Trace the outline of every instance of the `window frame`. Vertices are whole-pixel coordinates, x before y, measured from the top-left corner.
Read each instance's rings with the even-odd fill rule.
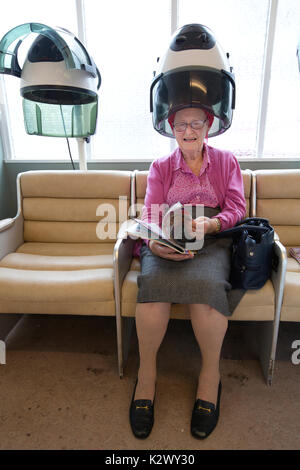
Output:
[[[274,47],[278,5],[279,0],[269,0],[269,9],[268,14],[266,36],[264,56],[264,60],[261,91],[257,126],[256,149],[256,158],[269,158],[267,157],[263,157],[264,143],[265,133],[266,129],[268,100],[269,95],[271,72],[273,51]]]
[[[276,34],[277,15],[279,0],[269,0],[266,30],[266,37],[264,49],[263,68],[257,124],[255,156],[251,157],[236,156],[240,162],[300,162],[300,157],[267,157],[263,155],[265,134],[267,121],[267,114],[273,51]],[[49,160],[13,158],[14,152],[12,135],[13,131],[10,124],[7,98],[5,90],[4,78],[0,74],[0,133],[4,156],[4,161],[7,163],[13,162],[56,163],[66,163],[69,159]],[[84,158],[86,162],[95,163],[99,162],[108,163],[138,163],[150,162],[154,159],[148,158],[119,159],[111,158],[96,159],[91,157],[91,142],[82,144],[82,139],[77,139],[79,152],[78,160]],[[74,0],[76,10],[77,26],[77,36],[82,43],[86,45],[85,0]],[[171,0],[170,31],[172,35],[178,27],[178,23],[179,0]],[[170,139],[170,151],[175,150],[176,144],[174,139]],[[73,157],[77,162],[77,156]],[[80,151],[84,154],[80,156]]]

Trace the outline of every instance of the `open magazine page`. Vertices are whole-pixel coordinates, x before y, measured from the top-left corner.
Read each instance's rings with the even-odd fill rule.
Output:
[[[132,224],[127,230],[127,232],[130,236],[137,237],[144,239],[153,240],[161,244],[173,249],[173,250],[182,254],[190,252],[175,242],[167,239],[162,236],[162,233],[160,228],[156,226],[157,230],[152,226],[156,224],[146,224],[148,223],[139,219],[134,219],[136,224]]]
[[[203,247],[203,238],[196,240],[195,234],[192,229],[192,205],[186,205],[184,206],[178,202],[169,208],[164,214],[162,218],[162,228],[160,228],[158,224],[140,219],[131,219],[123,230],[124,233],[134,238],[139,238],[153,240],[161,244],[169,247],[180,253],[188,253],[191,251],[197,251]],[[156,210],[161,210],[161,208],[157,206]],[[157,216],[155,220],[159,219]]]
[[[164,238],[170,239],[173,242],[177,243],[184,247],[187,242],[193,242],[195,239],[195,234],[192,229],[192,210],[190,205],[183,206],[180,202],[175,203],[177,204],[172,205],[169,209],[164,215],[162,222],[162,230]]]
[[[123,223],[119,229],[118,235],[118,239],[126,238],[129,236],[134,239],[138,239],[139,238],[144,239],[153,240],[163,245],[167,246],[175,251],[179,253],[184,254],[190,252],[175,242],[174,243],[170,240],[164,238],[160,227],[153,223],[148,223],[142,220],[138,219],[129,219]]]
[[[162,230],[165,238],[169,239],[173,242],[185,247],[186,250],[195,252],[199,250],[203,247],[204,239],[204,222],[202,226],[198,221],[196,232],[193,229],[192,219],[203,218],[204,214],[204,206],[201,204],[191,205],[193,204],[186,204],[182,205],[179,201],[177,203],[170,207],[163,217],[162,226]]]
[[[155,236],[159,238],[165,238],[165,237],[161,228],[156,224],[152,222],[149,223],[141,219],[138,219],[134,218],[133,220],[137,223],[141,225],[145,230],[149,231]]]

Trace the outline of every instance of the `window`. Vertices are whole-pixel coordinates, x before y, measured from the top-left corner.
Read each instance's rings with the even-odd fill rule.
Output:
[[[103,2],[91,1],[85,1],[85,11],[87,38],[87,47],[99,68],[102,78],[102,83],[99,95],[99,102],[97,134],[92,140],[93,144],[93,153],[96,158],[121,158],[127,160],[134,159],[153,158],[170,152],[170,141],[156,132],[152,126],[152,117],[150,111],[150,87],[158,56],[163,53],[171,34],[170,10],[171,2],[167,0],[129,0],[127,1],[113,1],[105,2],[105,8],[101,9],[100,6]],[[99,7],[94,10],[97,3]]]
[[[42,1],[28,0],[24,3],[12,1],[16,5],[5,12],[0,18],[0,36],[19,24],[36,21],[51,26],[63,26],[78,36],[78,23],[85,26],[86,47],[100,70],[102,82],[99,92],[99,102],[97,131],[91,140],[91,158],[98,160],[149,160],[169,153],[173,143],[171,139],[161,136],[153,129],[149,103],[150,85],[156,65],[156,59],[165,52],[170,42],[171,26],[177,17],[177,27],[190,23],[201,23],[211,28],[225,51],[230,53],[230,62],[234,69],[237,90],[236,107],[231,128],[223,135],[210,139],[209,143],[217,147],[230,149],[239,157],[291,157],[300,158],[299,134],[300,124],[300,76],[296,55],[296,49],[300,32],[300,0],[214,0],[118,0],[110,1],[88,0],[52,0],[50,9],[45,9]],[[6,97],[8,105],[5,114],[9,119],[11,154],[5,157],[14,159],[69,160],[66,141],[62,138],[49,138],[26,135],[23,123],[22,102],[19,92],[19,79],[7,76],[0,80],[5,83]],[[73,158],[78,158],[77,141],[70,139]],[[84,17],[78,18],[81,14],[80,4],[84,7]]]
[[[300,157],[299,135],[300,125],[300,109],[298,105],[300,96],[300,77],[296,55],[296,51],[300,33],[300,0],[225,0],[214,0],[210,2],[195,0],[179,0],[179,26],[191,22],[198,22],[204,24],[213,30],[224,50],[230,53],[230,62],[234,69],[237,90],[236,105],[231,128],[223,135],[210,140],[212,145],[229,148],[238,156],[291,157]],[[267,34],[273,22],[275,30],[274,40],[269,45],[273,50],[272,68],[264,73],[264,61],[266,50]],[[265,131],[261,117],[263,112],[266,122]],[[268,79],[264,89],[264,96],[262,96],[264,79]],[[272,14],[269,25],[269,13]]]
[[[192,0],[179,0],[179,25],[192,22],[201,23],[211,28],[225,52],[230,54],[229,60],[235,74],[236,86],[236,108],[234,112],[231,128],[222,135],[211,139],[210,143],[214,146],[232,149],[235,153],[241,156],[254,156],[258,116],[260,91],[262,76],[263,58],[268,9],[268,0],[245,0],[239,1],[233,0],[205,2],[205,9],[202,1]]]
[[[68,150],[66,140],[62,139],[46,137],[32,136],[26,134],[23,120],[22,99],[20,95],[20,80],[15,77],[7,75],[0,75],[5,85],[7,109],[5,114],[9,121],[10,141],[10,149],[6,149],[5,153],[11,151],[10,159],[45,160],[68,159]],[[0,16],[0,34],[1,38],[10,30],[19,25],[24,23],[35,22],[42,23],[51,26],[61,26],[61,22],[65,28],[77,35],[77,21],[75,4],[74,0],[51,0],[51,8],[45,8],[44,2],[36,0],[28,0],[25,2],[17,2],[13,0],[10,4],[10,8],[5,8],[5,14]],[[21,46],[19,51],[20,67],[22,67],[28,48],[25,44]],[[70,143],[72,147],[73,153],[77,152],[76,142],[71,142],[75,139],[70,139]],[[6,154],[5,159],[10,158]]]
[[[275,156],[281,156],[300,157],[300,141],[299,137],[300,125],[300,76],[296,54],[296,50],[300,37],[300,4],[299,0],[279,0],[277,18],[271,75],[264,144],[264,156],[270,157]]]

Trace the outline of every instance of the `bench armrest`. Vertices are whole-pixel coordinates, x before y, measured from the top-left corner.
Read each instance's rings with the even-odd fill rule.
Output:
[[[115,283],[115,291],[117,295],[121,292],[123,281],[126,275],[129,270],[131,262],[132,262],[134,245],[135,245],[135,240],[128,236],[127,230],[130,225],[134,223],[134,220],[130,219],[122,224],[120,228],[117,236],[117,240],[114,249],[114,261]]]
[[[6,230],[12,226],[14,225],[15,221],[13,218],[8,218],[0,220],[0,232],[2,232]]]
[[[114,292],[115,300],[116,322],[117,335],[118,355],[118,365],[120,378],[123,376],[123,365],[124,357],[126,356],[124,336],[125,334],[124,329],[125,325],[122,326],[121,305],[122,287],[124,279],[130,268],[133,256],[133,252],[135,240],[129,238],[119,238],[116,243],[114,249]]]
[[[272,271],[271,276],[271,280],[273,284],[275,295],[275,307],[274,330],[274,338],[277,338],[279,329],[280,319],[283,297],[285,283],[285,279],[287,266],[287,255],[286,250],[283,244],[277,239],[275,239],[274,248],[274,256],[275,262]],[[273,341],[271,355],[275,358],[277,341]]]
[[[133,251],[135,240],[128,238],[122,238],[124,239],[119,238],[116,243],[114,249],[114,262],[115,284],[115,289],[121,291],[122,286],[124,278],[129,270],[132,261],[133,255]]]
[[[273,264],[273,270],[272,268],[271,279],[275,290],[282,298],[286,272],[287,266],[287,255],[286,250],[282,243],[277,239],[275,239],[274,246],[274,257],[275,261]],[[279,301],[283,301],[279,297]]]
[[[4,219],[0,221],[0,260],[9,253],[13,252],[24,242],[23,233],[23,217],[21,213],[14,218]]]

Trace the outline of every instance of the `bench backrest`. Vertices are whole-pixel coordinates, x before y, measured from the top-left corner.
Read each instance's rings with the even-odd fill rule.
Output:
[[[130,189],[131,171],[86,171],[31,171],[19,174],[19,179],[21,202],[24,221],[24,242],[85,243],[115,243],[120,221],[126,221],[130,202]],[[122,196],[121,203],[119,197]]]
[[[279,237],[281,243],[287,247],[292,246],[300,246],[300,170],[259,170],[255,171],[256,187],[256,216],[267,218],[273,226]]]

